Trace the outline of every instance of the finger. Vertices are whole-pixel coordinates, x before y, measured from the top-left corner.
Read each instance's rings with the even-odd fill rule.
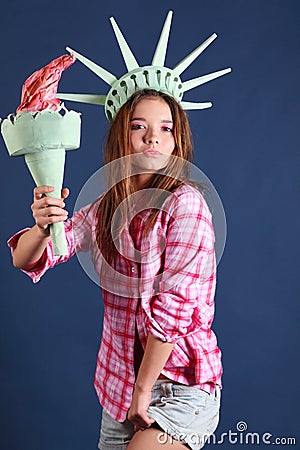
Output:
[[[66,205],[65,204],[63,200],[64,199],[60,199],[52,197],[46,196],[36,200],[34,202],[31,206],[32,206],[32,209],[39,209],[46,208],[51,206],[55,206],[61,208],[62,208]]]
[[[47,218],[55,216],[62,218],[64,220],[66,219],[68,215],[67,211],[60,208],[54,207],[48,207],[50,208],[45,208],[41,209],[33,210],[33,216],[37,222],[38,221],[45,219],[47,220]]]
[[[63,187],[62,192],[61,194],[63,199],[67,198],[68,197],[70,192],[68,188],[64,188]]]
[[[48,217],[53,215],[60,216],[64,216],[64,217],[68,215],[68,211],[67,211],[60,206],[52,205],[43,205],[43,201],[41,199],[40,201],[36,201],[31,207],[33,215],[33,216],[36,220],[42,217]]]
[[[63,222],[65,219],[66,221],[67,216],[61,216],[54,215],[50,216],[43,216],[37,219],[36,217],[36,223],[40,228],[44,228],[44,229],[48,227],[48,225],[50,225],[54,223]]]
[[[54,187],[52,186],[39,186],[35,188],[34,189],[34,197],[35,199],[39,199],[43,197],[42,196],[46,194],[54,191]]]
[[[47,217],[51,215],[57,215],[59,216],[64,215],[68,212],[63,209],[62,204],[55,205],[55,204],[50,205],[46,204],[42,199],[34,202],[31,206],[32,214],[36,221],[37,220],[42,217]]]
[[[150,419],[148,416],[147,419],[143,422],[145,422],[145,427],[148,428],[156,421],[154,419]]]
[[[59,216],[67,216],[69,212],[59,207],[53,206],[52,205],[44,209],[43,214],[49,217],[54,215]]]
[[[145,416],[136,415],[135,417],[131,419],[131,422],[140,429],[145,429],[150,427],[155,421],[155,420],[148,417],[149,416],[143,417]]]
[[[147,425],[143,424],[138,424],[134,426],[135,430],[136,431],[141,430],[139,431],[143,431],[150,428],[152,424],[152,423]]]
[[[41,222],[45,224],[42,226],[45,227],[49,225],[61,222],[65,222],[63,221],[67,218],[66,217],[56,216],[51,216]]]

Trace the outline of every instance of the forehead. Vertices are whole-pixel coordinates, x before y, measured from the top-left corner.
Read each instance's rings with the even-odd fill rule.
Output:
[[[135,117],[146,118],[144,119],[151,118],[155,117],[164,120],[168,120],[168,119],[172,120],[172,116],[170,108],[167,102],[163,98],[159,97],[148,97],[150,98],[145,98],[139,101],[134,108],[132,115],[133,119]]]

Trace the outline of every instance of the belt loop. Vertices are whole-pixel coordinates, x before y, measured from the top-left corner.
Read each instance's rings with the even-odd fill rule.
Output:
[[[220,392],[220,388],[218,384],[216,384],[215,389],[215,394],[214,396],[216,401],[218,399],[220,395],[219,396]]]
[[[171,383],[162,383],[161,388],[162,386],[162,390],[164,394],[164,396],[168,398],[173,397],[173,390],[172,388],[173,384]]]

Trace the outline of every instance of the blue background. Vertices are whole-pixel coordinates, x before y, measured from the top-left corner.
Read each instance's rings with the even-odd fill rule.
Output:
[[[250,432],[271,433],[274,437],[297,437],[299,447],[299,261],[299,149],[300,5],[298,0],[187,0],[179,2],[153,0],[149,2],[53,1],[47,5],[35,0],[25,2],[18,0],[2,4],[0,21],[1,55],[0,114],[3,119],[18,106],[22,83],[33,72],[64,52],[65,45],[69,45],[120,77],[124,72],[124,65],[108,19],[112,14],[116,18],[140,64],[147,65],[151,60],[167,9],[175,10],[166,64],[172,67],[212,33],[217,32],[219,37],[181,77],[185,80],[230,66],[234,69],[231,74],[187,93],[184,100],[213,101],[213,109],[189,113],[196,149],[196,163],[209,177],[220,194],[226,213],[228,232],[226,248],[219,266],[214,327],[223,353],[224,373],[223,405],[218,433],[236,431],[237,422],[246,421]],[[95,363],[101,335],[103,309],[99,288],[88,278],[75,258],[47,273],[37,286],[19,270],[13,268],[6,241],[13,232],[32,223],[31,210],[33,182],[22,158],[10,159],[2,139],[0,149],[2,207],[0,237],[1,295],[0,334],[1,338],[0,411],[0,448],[4,450],[69,450],[96,449],[101,411],[93,386]],[[102,109],[96,106],[68,103],[67,107],[83,112],[82,145],[79,151],[68,153],[64,184],[72,189],[67,210],[72,211],[77,197],[85,181],[101,166],[103,141],[108,125]],[[78,62],[61,77],[60,91],[107,93],[108,86]],[[243,448],[226,441],[221,448]]]

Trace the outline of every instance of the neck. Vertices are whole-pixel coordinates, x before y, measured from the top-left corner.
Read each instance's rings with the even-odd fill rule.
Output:
[[[135,191],[140,190],[146,188],[149,183],[153,177],[153,173],[143,173],[142,174],[134,175],[133,178],[132,176],[134,189]]]

